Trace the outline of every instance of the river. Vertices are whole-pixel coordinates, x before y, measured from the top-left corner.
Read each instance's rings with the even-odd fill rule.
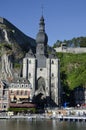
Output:
[[[46,120],[35,121],[31,121],[27,119],[6,119],[8,120],[4,119],[2,120],[0,120],[0,130],[86,130],[86,122],[68,122],[64,121],[66,122],[54,120],[50,120],[44,121]]]

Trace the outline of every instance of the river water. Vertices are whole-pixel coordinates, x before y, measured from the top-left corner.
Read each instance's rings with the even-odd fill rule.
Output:
[[[31,121],[27,119],[10,119],[6,120],[2,119],[4,120],[0,120],[0,130],[86,130],[86,122],[68,122],[64,121],[66,122],[54,120],[50,120],[44,121],[46,120],[35,121]]]

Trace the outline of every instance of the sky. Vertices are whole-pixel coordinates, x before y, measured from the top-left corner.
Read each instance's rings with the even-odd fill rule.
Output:
[[[65,40],[69,40],[75,37],[84,36],[86,36],[86,0],[0,0],[0,17],[4,17],[24,33],[29,36],[35,39],[39,29],[39,21],[43,12],[43,14],[45,21],[45,30],[48,36],[48,44],[52,46],[57,40],[61,40],[61,41]]]

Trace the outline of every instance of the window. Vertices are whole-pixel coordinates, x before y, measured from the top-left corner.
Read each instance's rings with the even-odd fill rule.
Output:
[[[23,95],[23,91],[21,91],[21,95]]]
[[[52,73],[52,77],[54,77],[54,73]]]
[[[19,95],[19,91],[17,90],[16,94]]]
[[[24,85],[27,87],[28,87],[28,84]]]
[[[20,87],[20,84],[17,84],[17,87]]]
[[[24,87],[24,84],[21,84],[21,87]]]
[[[40,68],[40,72],[41,71],[44,69]]]
[[[25,91],[25,95],[27,95],[27,91]]]
[[[31,77],[31,73],[29,73],[29,77]]]
[[[54,63],[53,59],[51,63],[54,64]]]

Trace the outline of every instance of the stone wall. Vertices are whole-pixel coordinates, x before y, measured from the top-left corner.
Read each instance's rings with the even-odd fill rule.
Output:
[[[86,53],[86,48],[82,48],[78,47],[75,48],[74,46],[74,48],[70,47],[64,47],[66,48],[62,47],[53,48],[57,51],[55,52],[59,52],[70,53]]]

